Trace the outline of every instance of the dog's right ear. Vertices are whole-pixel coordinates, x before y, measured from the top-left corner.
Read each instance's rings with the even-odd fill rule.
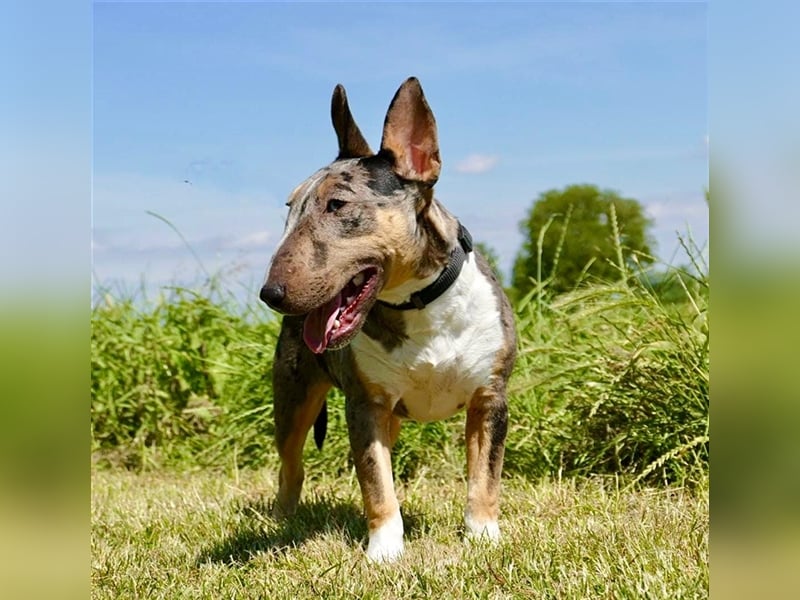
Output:
[[[331,107],[331,114],[333,125],[337,135],[339,147],[338,159],[357,158],[372,156],[373,153],[354,120],[351,113],[344,87],[339,83],[333,91]]]

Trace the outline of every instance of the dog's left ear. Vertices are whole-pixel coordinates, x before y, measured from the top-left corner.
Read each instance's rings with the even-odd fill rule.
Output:
[[[405,179],[433,185],[438,179],[441,169],[436,122],[432,112],[424,96],[420,83],[415,77],[411,77],[402,84],[392,100],[385,119],[381,148],[381,152],[390,151],[394,158],[394,169],[397,175]]]
[[[350,110],[345,90],[339,83],[334,89],[331,104],[331,114],[333,125],[337,135],[339,147],[338,159],[367,157],[373,154],[369,146],[355,122]]]

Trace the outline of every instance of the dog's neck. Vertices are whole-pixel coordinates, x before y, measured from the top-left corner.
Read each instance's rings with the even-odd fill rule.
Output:
[[[467,256],[473,250],[472,234],[458,221],[457,244],[452,248],[447,266],[436,275],[428,277],[424,280],[411,280],[393,290],[393,296],[401,299],[408,298],[406,301],[395,302],[385,299],[378,299],[384,306],[396,310],[422,310],[429,304],[446,292],[458,278]],[[425,286],[417,289],[420,284]]]

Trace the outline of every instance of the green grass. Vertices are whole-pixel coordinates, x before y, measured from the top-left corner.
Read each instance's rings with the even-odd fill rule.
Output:
[[[695,303],[664,305],[642,289],[619,284],[592,286],[558,298],[542,307],[524,303],[518,319],[521,334],[520,353],[511,386],[512,433],[509,437],[508,452],[510,469],[539,476],[559,472],[571,475],[622,474],[653,483],[690,483],[703,477],[708,463],[708,332],[705,308]]]
[[[504,540],[499,548],[466,548],[460,534],[465,492],[464,414],[433,424],[404,423],[392,460],[406,525],[407,552],[398,565],[386,568],[368,565],[362,550],[366,531],[357,484],[350,461],[342,395],[330,394],[328,436],[321,452],[308,440],[305,453],[306,495],[296,518],[279,523],[268,517],[278,465],[273,442],[271,362],[279,325],[261,305],[240,306],[213,279],[194,290],[173,288],[149,302],[102,293],[92,312],[92,584],[96,598],[308,597],[357,598],[457,597],[478,598],[707,598],[709,344],[707,279],[697,263],[692,276],[686,269],[670,273],[670,299],[664,302],[646,274],[629,272],[623,264],[617,282],[586,282],[570,294],[552,297],[545,280],[516,302],[519,354],[508,392],[510,412],[501,509]]]
[[[272,448],[263,435],[271,431],[270,385],[272,356],[279,324],[257,306],[241,308],[212,282],[200,290],[173,288],[155,301],[140,306],[131,298],[119,299],[107,294],[92,313],[92,440],[95,459],[105,464],[136,469],[192,464],[219,465],[239,453],[247,464],[258,464]]]
[[[275,493],[273,469],[262,470],[134,473],[121,470],[94,470],[92,477],[92,585],[94,598],[565,598],[704,598],[708,596],[708,506],[706,490],[649,488],[625,489],[613,478],[598,478],[532,481],[518,476],[504,480],[501,523],[504,538],[498,547],[469,547],[462,539],[462,516],[466,484],[462,477],[443,477],[427,470],[399,489],[406,527],[406,553],[397,564],[381,567],[367,563],[364,552],[365,528],[356,478],[319,473],[306,482],[306,496],[295,518],[280,523],[269,516],[268,503]],[[444,459],[433,459],[434,468]]]
[[[703,279],[689,282],[684,303],[663,303],[635,277],[612,284],[596,284],[556,298],[531,294],[517,303],[519,354],[509,391],[510,417],[506,464],[507,472],[524,476],[618,474],[647,483],[690,485],[704,478],[708,462],[708,365],[707,284]],[[97,304],[92,313],[92,440],[95,463],[134,469],[213,467],[260,467],[274,454],[270,372],[278,324],[257,304],[241,309],[212,284],[201,290],[172,289],[167,297],[142,306],[129,299],[107,298]],[[396,476],[412,478],[431,452],[452,456],[459,465],[463,460],[463,414],[442,423],[405,424],[393,457]],[[333,392],[329,399],[329,425],[325,448],[307,453],[310,466],[346,473],[348,447],[342,395]]]

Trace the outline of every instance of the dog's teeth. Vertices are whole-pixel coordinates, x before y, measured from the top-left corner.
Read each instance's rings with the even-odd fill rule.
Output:
[[[364,281],[364,277],[363,273],[358,273],[352,280],[353,285],[357,286],[361,286],[362,285]]]
[[[335,319],[333,325],[333,329],[336,330],[341,326],[341,323],[339,319]]]

